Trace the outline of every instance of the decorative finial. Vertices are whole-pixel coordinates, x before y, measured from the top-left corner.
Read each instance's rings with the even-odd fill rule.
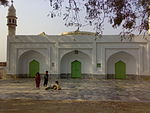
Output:
[[[13,2],[15,1],[11,0],[12,6],[13,4]]]

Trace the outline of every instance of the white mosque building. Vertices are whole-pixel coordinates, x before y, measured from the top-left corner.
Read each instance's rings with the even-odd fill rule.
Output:
[[[48,35],[44,33],[37,35],[16,35],[17,19],[16,15],[16,11],[13,4],[9,7],[8,14],[7,19],[8,19],[7,23],[8,27],[7,48],[7,74],[11,76],[24,77],[34,77],[36,72],[41,72],[39,73],[44,74],[47,69],[50,74],[56,77],[84,78],[89,77],[97,77],[104,78],[110,76],[113,78],[129,78],[135,76],[150,76],[150,42],[141,37],[143,36],[138,36],[129,41],[130,40],[124,40],[122,43],[119,35],[104,35],[103,38],[97,38],[95,41],[95,37],[94,33],[80,31],[63,33],[60,35]]]

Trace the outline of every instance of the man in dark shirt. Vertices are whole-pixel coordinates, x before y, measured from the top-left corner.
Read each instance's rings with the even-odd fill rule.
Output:
[[[44,76],[44,84],[42,85],[47,86],[48,84],[48,71],[46,71],[46,74]]]

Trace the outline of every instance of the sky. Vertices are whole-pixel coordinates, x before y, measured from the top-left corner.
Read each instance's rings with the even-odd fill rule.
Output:
[[[14,0],[14,6],[16,9],[16,15],[18,18],[17,22],[16,35],[37,35],[43,32],[44,32],[49,35],[58,35],[64,32],[73,31],[77,30],[75,29],[77,28],[66,27],[64,24],[64,22],[61,17],[52,19],[46,15],[50,14],[49,13],[49,0]],[[8,12],[8,7],[0,6],[0,62],[5,62],[6,60],[7,35],[8,34],[7,21],[6,17]],[[114,30],[106,23],[104,31],[104,34],[119,34],[118,30]],[[80,30],[82,31],[92,31],[94,30],[88,27],[85,27]]]

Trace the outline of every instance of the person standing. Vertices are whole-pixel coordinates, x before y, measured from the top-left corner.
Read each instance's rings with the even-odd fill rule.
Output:
[[[44,76],[44,84],[42,85],[47,86],[48,84],[48,71],[46,71],[46,74]]]
[[[36,88],[40,88],[40,85],[41,77],[39,72],[37,72],[35,78]]]

